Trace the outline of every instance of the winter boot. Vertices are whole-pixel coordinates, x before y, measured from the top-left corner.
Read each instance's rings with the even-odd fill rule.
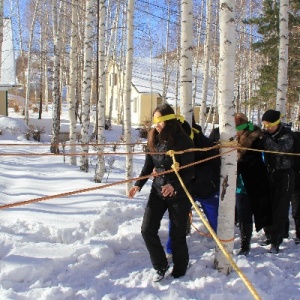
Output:
[[[266,246],[271,244],[271,238],[270,229],[267,227],[265,227],[264,230],[266,238],[267,239],[263,240],[260,244],[262,246]]]
[[[271,246],[268,252],[268,253],[277,254],[279,253],[279,245],[277,244],[271,244]]]
[[[297,218],[298,219],[294,218],[295,226],[296,233],[296,237],[294,239],[295,244],[300,244],[300,220]]]
[[[166,266],[166,267],[158,269],[157,271],[156,269],[156,272],[153,278],[154,283],[155,282],[158,282],[162,280],[164,278],[165,274],[169,268],[169,265]]]
[[[238,255],[243,255],[247,256],[249,254],[250,250],[250,241],[251,241],[253,225],[248,223],[240,223],[240,227],[241,243],[241,247],[238,253]]]

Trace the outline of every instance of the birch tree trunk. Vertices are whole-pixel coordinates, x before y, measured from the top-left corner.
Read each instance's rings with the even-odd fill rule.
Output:
[[[28,126],[29,118],[29,108],[30,88],[30,79],[31,61],[32,57],[31,56],[31,52],[33,37],[36,20],[37,11],[39,3],[39,0],[36,0],[33,17],[31,25],[30,34],[30,36],[28,48],[28,56],[27,71],[26,88],[25,105],[24,110],[25,108],[25,122]]]
[[[67,101],[68,105],[70,125],[69,124],[70,150],[70,161],[71,165],[77,165],[76,150],[76,123],[77,125],[76,118],[76,101],[75,101],[77,81],[76,79],[77,69],[77,50],[76,50],[78,38],[77,23],[78,25],[78,16],[77,12],[78,6],[78,0],[72,0],[72,15],[71,34],[71,38],[70,45],[71,43],[70,55],[70,75],[68,97]]]
[[[81,162],[80,169],[85,172],[88,172],[89,166],[89,160],[88,156],[89,146],[89,138],[90,116],[90,106],[91,86],[92,64],[92,54],[93,32],[92,28],[93,26],[93,0],[87,0],[86,5],[85,21],[84,40],[84,67],[83,72],[82,109],[82,122],[81,133],[82,153],[85,154],[81,156]]]
[[[192,125],[192,116],[193,112],[192,101],[192,53],[193,46],[192,17],[192,1],[188,1],[182,0],[181,5],[181,49],[180,72],[180,79],[181,83],[180,88],[180,112],[188,123]]]
[[[131,84],[132,80],[133,58],[133,43],[134,27],[133,23],[134,17],[134,0],[129,0],[128,4],[127,13],[127,46],[126,63],[125,86],[125,94],[126,92],[124,107],[124,133],[126,145],[126,152],[128,153],[126,157],[126,180],[132,178],[132,171],[133,167],[132,162],[132,148],[130,144],[131,142]],[[132,186],[132,182],[126,184],[126,194],[128,194],[129,190]]]
[[[1,68],[2,66],[1,67],[2,59],[2,52],[3,36],[3,28],[4,24],[3,19],[3,0],[0,0],[0,82],[2,78],[1,77]]]
[[[57,5],[56,0],[52,0],[53,22],[54,51],[53,68],[53,95],[52,128],[52,134],[50,151],[52,153],[59,154],[59,143],[60,121],[61,100],[60,87],[60,64],[61,42],[60,19],[58,16]],[[60,9],[63,2],[61,0],[60,5]]]
[[[121,21],[121,36],[123,37],[121,40],[120,51],[119,55],[120,59],[120,67],[119,65],[120,70],[124,70],[125,69],[126,59],[125,55],[126,51],[125,36],[126,38],[126,19],[125,17],[127,14],[126,2],[122,4],[121,12],[122,16]],[[120,124],[122,120],[122,126],[124,126],[124,97],[125,91],[124,93],[125,87],[125,77],[122,72],[118,72],[119,76],[118,77],[118,93],[119,97],[118,102],[118,124]]]
[[[44,62],[46,54],[44,51],[44,42],[46,39],[44,30],[42,29],[40,33],[40,89],[39,102],[38,119],[41,119],[42,117],[42,113],[43,95],[43,89],[44,75],[44,71],[43,66],[44,68]],[[43,28],[45,25],[42,19],[40,23]]]
[[[17,0],[16,5],[17,9],[18,29],[18,36],[20,52],[21,64],[21,74],[18,75],[18,77],[19,83],[23,84],[25,87],[25,60],[23,46],[22,27],[21,22],[20,9],[20,5],[19,0]],[[24,106],[25,108],[25,104],[24,102]]]
[[[276,109],[282,113],[285,117],[286,111],[286,106],[287,84],[288,58],[289,31],[288,28],[288,21],[289,15],[288,17],[289,7],[289,0],[280,0],[280,7],[279,16],[280,20],[279,27],[279,35],[280,39],[279,52],[278,75],[277,86],[276,105]]]
[[[118,3],[113,24],[113,31],[112,29],[110,44],[114,44],[110,46],[114,49],[112,49],[112,56],[108,55],[110,54],[108,52],[107,58],[107,62],[105,66],[106,71],[109,63],[108,59],[112,57],[113,63],[114,61],[113,68],[113,74],[111,80],[110,79],[111,85],[111,97],[109,103],[109,108],[108,119],[110,123],[112,119],[112,112],[114,99],[115,81],[115,68],[116,64],[115,64],[117,57],[116,52],[118,36],[118,29],[117,29],[119,21],[119,17],[120,13],[119,14],[120,8],[120,3]],[[105,18],[105,13],[104,16]]]
[[[99,13],[99,53],[96,55],[100,56],[99,61],[99,72],[100,76],[99,80],[100,88],[99,93],[100,97],[98,101],[98,139],[97,139],[100,144],[98,148],[98,162],[94,182],[102,182],[105,170],[105,163],[104,158],[102,154],[104,150],[104,146],[100,145],[105,143],[105,137],[104,133],[105,129],[105,114],[106,92],[106,79],[105,64],[106,60],[105,53],[105,15],[106,9],[105,4],[105,0],[100,1]]]
[[[206,36],[204,52],[204,67],[203,76],[202,98],[200,110],[200,125],[203,129],[205,126],[206,107],[207,99],[208,88],[209,72],[209,67],[211,43],[211,31],[212,9],[212,0],[208,0],[207,3],[207,13],[206,32]]]
[[[197,31],[196,35],[197,41],[196,51],[195,58],[195,64],[193,80],[193,93],[192,104],[193,108],[195,106],[197,91],[198,74],[199,72],[201,59],[202,39],[201,32],[202,34],[202,29],[204,10],[204,1],[202,1],[201,4],[199,15],[199,17],[197,21]]]
[[[167,21],[166,33],[166,37],[165,50],[163,55],[164,61],[163,59],[164,71],[163,83],[162,100],[164,104],[166,100],[166,98],[169,80],[168,79],[168,67],[169,65],[168,60],[169,42],[170,22],[170,0],[168,0],[167,5],[168,9],[167,18],[166,23]],[[152,39],[150,39],[150,43],[151,43],[150,47],[151,56],[150,54],[150,59],[152,59]],[[152,61],[151,63],[151,72],[152,70]],[[149,37],[150,35],[151,34],[149,29]],[[151,85],[152,83],[152,76],[151,77]],[[152,93],[152,88],[151,90],[151,95]],[[151,74],[152,75],[152,71]],[[152,102],[152,98],[151,101]],[[151,104],[152,107],[152,103]]]
[[[220,53],[219,76],[219,90],[220,120],[219,124],[221,145],[225,142],[229,142],[236,135],[234,116],[234,83],[235,61],[235,48],[236,44],[235,37],[235,0],[222,0],[220,3]],[[227,154],[221,156],[221,172],[220,199],[218,221],[218,227],[217,231],[219,239],[223,242],[224,247],[231,253],[233,249],[235,201],[236,180],[237,154],[235,150]],[[232,267],[226,259],[219,247],[216,247],[215,268],[224,273],[228,274],[232,271]],[[228,149],[221,148],[221,155]]]

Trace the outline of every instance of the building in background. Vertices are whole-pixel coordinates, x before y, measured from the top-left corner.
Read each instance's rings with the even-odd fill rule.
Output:
[[[162,96],[163,92],[163,81],[164,71],[163,60],[158,58],[134,58],[131,91],[131,119],[133,125],[141,125],[152,120],[152,112],[157,106],[163,102]],[[106,115],[108,119],[111,116],[112,121],[119,123],[121,118],[123,107],[123,103],[125,95],[123,87],[125,82],[124,80],[125,76],[124,72],[117,62],[112,60],[108,68],[106,87]],[[168,87],[165,101],[171,105],[177,113],[180,113],[180,102],[175,100],[180,91],[176,92],[176,72],[177,64],[169,66],[168,73]],[[202,94],[203,74],[199,73],[198,78],[194,111],[195,120],[199,123],[199,113]],[[208,94],[208,106],[211,102],[213,97],[213,80],[210,79]]]
[[[0,111],[0,115],[8,116],[8,90],[11,88],[16,86],[16,78],[15,57],[13,44],[12,31],[12,23],[10,18],[3,18],[3,36],[2,49],[0,69]]]

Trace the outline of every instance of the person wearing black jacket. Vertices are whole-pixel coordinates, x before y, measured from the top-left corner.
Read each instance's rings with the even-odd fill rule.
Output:
[[[264,163],[261,152],[238,148],[237,152],[238,156],[237,169],[237,180],[236,207],[239,223],[241,246],[238,255],[248,255],[250,251],[250,245],[253,228],[253,216],[254,218],[255,228],[257,232],[266,226],[271,225],[272,219],[270,211],[270,193],[268,183],[268,175],[266,166]],[[263,146],[261,138],[262,134],[261,129],[249,122],[247,116],[242,113],[235,113],[235,119],[238,145],[241,147],[262,150]]]
[[[291,202],[292,206],[292,216],[294,220],[295,225],[296,237],[295,236],[294,241],[296,244],[300,244],[300,183],[299,185],[300,179],[300,170],[296,170],[294,169],[295,176],[295,180],[294,191],[293,193]]]
[[[182,186],[174,172],[159,175],[161,172],[170,170],[173,163],[171,156],[166,154],[167,150],[182,151],[193,147],[192,139],[184,132],[171,106],[167,104],[163,104],[155,109],[153,115],[153,122],[156,127],[151,129],[148,135],[148,151],[145,162],[139,177],[152,174],[154,169],[157,173],[154,178],[144,215],[141,229],[143,238],[148,249],[153,267],[156,271],[153,280],[157,282],[164,278],[165,274],[169,267],[167,259],[160,239],[158,233],[164,213],[168,210],[171,224],[171,235],[173,254],[173,260],[174,266],[171,275],[175,278],[185,275],[189,261],[189,255],[186,240],[186,230],[190,209],[190,202]],[[185,152],[182,154],[176,154],[175,157],[180,167],[194,163],[194,156],[193,152]],[[188,190],[190,189],[190,182],[194,175],[194,167],[189,167],[179,170],[179,173]],[[147,179],[141,179],[136,182],[129,192],[129,197],[132,198],[146,183]]]
[[[278,253],[280,244],[281,244],[286,234],[286,224],[288,223],[290,202],[294,188],[294,184],[293,157],[290,155],[285,155],[281,153],[293,152],[294,139],[291,133],[285,128],[281,122],[281,115],[280,111],[272,110],[268,110],[262,115],[262,120],[264,128],[264,134],[262,138],[264,149],[269,151],[280,152],[279,154],[265,152],[265,162],[267,166],[269,184],[271,195],[271,208],[273,224],[265,228],[264,229],[267,239],[265,244],[271,244],[270,253]]]

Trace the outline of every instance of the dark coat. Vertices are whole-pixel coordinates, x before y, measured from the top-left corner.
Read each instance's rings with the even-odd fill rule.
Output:
[[[238,149],[238,154],[237,173],[241,174],[247,194],[248,194],[254,216],[256,232],[260,230],[264,227],[271,224],[270,197],[267,168],[263,161],[262,153],[260,152],[248,150],[242,150]],[[243,147],[262,150],[263,148],[262,140],[260,139],[261,133],[260,129],[256,127],[254,131],[245,131],[239,139],[239,145]]]
[[[192,196],[199,198],[206,198],[219,191],[220,179],[220,169],[221,161],[219,156],[219,149],[213,149],[206,151],[195,151],[195,162],[199,162],[214,156],[218,156],[216,158],[204,161],[195,165],[195,177],[192,181]],[[201,132],[194,135],[194,142],[195,148],[210,148],[215,146],[212,140],[207,137]]]
[[[140,174],[140,177],[148,175],[152,173],[154,169],[158,173],[172,169],[171,167],[173,163],[172,157],[166,154],[146,154],[145,162],[142,170]],[[161,192],[161,187],[167,184],[171,184],[178,195],[179,194],[185,193],[174,171],[160,176],[155,176],[152,184],[152,188],[162,197]],[[156,143],[158,152],[166,152],[169,150],[179,151],[188,149],[193,147],[193,142],[188,136],[181,133],[178,133],[176,137],[175,144],[172,148],[167,142],[161,144],[158,142]],[[183,154],[176,154],[175,157],[176,160],[179,164],[179,166],[184,166],[190,164],[194,162],[194,152],[187,152]],[[190,182],[194,175],[194,167],[189,167],[180,170],[179,173],[185,185],[190,191]],[[147,179],[143,179],[136,181],[135,186],[142,188],[147,181]]]
[[[279,127],[275,133],[271,134],[264,132],[263,141],[263,145],[265,150],[281,152],[293,152],[294,139],[290,131],[288,131],[281,123]],[[291,168],[293,164],[293,157],[290,155],[286,155],[269,153],[265,153],[265,162],[267,166],[271,170],[283,170]]]

